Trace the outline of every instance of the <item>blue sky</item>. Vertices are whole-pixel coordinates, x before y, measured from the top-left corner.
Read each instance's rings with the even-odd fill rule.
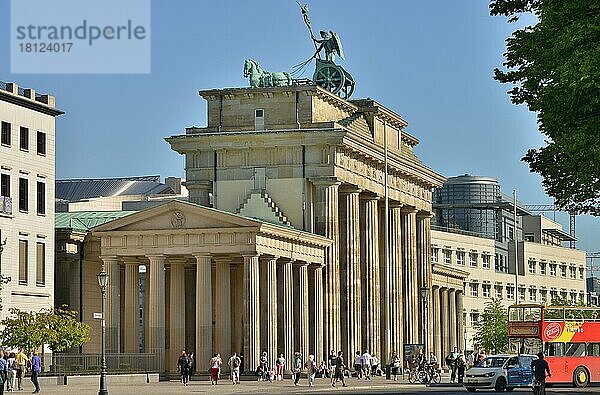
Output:
[[[409,123],[408,131],[421,140],[417,153],[426,164],[447,177],[467,173],[496,177],[507,195],[516,187],[520,201],[528,203],[551,203],[552,199],[545,195],[538,175],[529,173],[527,165],[519,160],[528,148],[543,145],[543,137],[537,130],[535,116],[524,107],[512,105],[506,93],[509,87],[492,80],[492,69],[502,64],[506,38],[519,25],[507,23],[505,18],[488,16],[488,2],[480,0],[428,0],[318,1],[309,2],[313,30],[334,30],[340,34],[346,55],[343,65],[355,78],[357,87],[353,97],[371,97],[402,115]],[[182,157],[171,151],[162,138],[183,132],[187,125],[205,126],[205,104],[197,94],[198,89],[248,85],[241,72],[245,58],[256,58],[266,70],[277,71],[287,70],[312,55],[313,47],[294,0],[235,1],[153,0],[152,5],[151,45],[152,61],[150,74],[101,74],[55,75],[11,74],[8,57],[0,56],[0,80],[17,81],[20,85],[55,95],[59,107],[66,112],[57,122],[57,178],[122,176],[156,174],[163,176],[184,176]],[[577,219],[578,246],[589,251],[600,251],[600,219],[580,215]],[[0,53],[9,53],[9,1],[0,2]],[[568,230],[568,217],[560,214],[557,218]],[[312,65],[305,74],[310,79]]]

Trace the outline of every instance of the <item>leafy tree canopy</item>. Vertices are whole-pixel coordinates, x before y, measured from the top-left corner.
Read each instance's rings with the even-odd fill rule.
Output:
[[[531,171],[541,174],[546,192],[553,197],[558,206],[581,213],[600,215],[600,2],[583,0],[578,1],[558,0],[492,0],[490,6],[491,14],[508,16],[510,22],[516,21],[522,13],[533,13],[537,18],[537,24],[517,30],[507,40],[507,51],[505,55],[504,70],[494,69],[494,78],[500,82],[514,84],[513,88],[508,92],[514,104],[526,104],[530,111],[536,112],[540,132],[547,137],[545,146],[537,149],[530,149],[522,159],[529,164]]]
[[[474,339],[477,344],[484,349],[494,353],[501,353],[506,352],[508,345],[508,322],[507,311],[499,299],[493,299],[487,303],[475,326],[476,332]]]
[[[52,351],[57,352],[65,351],[73,347],[81,345],[89,340],[90,327],[86,324],[80,322],[76,319],[77,312],[64,309],[44,309],[39,312],[26,312],[12,307],[10,316],[4,319],[1,323],[4,329],[0,335],[0,340],[3,345],[15,348],[22,347],[29,352],[38,349],[46,343]]]

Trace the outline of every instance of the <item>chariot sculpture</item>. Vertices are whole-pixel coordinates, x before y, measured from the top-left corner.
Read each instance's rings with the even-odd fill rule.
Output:
[[[298,3],[315,48],[315,53],[307,60],[293,67],[291,72],[269,72],[262,69],[258,62],[252,59],[246,59],[244,65],[244,77],[249,78],[250,87],[259,87],[286,86],[292,85],[297,81],[291,76],[301,74],[310,62],[315,59],[315,70],[312,79],[313,83],[345,99],[349,99],[354,91],[355,87],[355,82],[351,74],[346,71],[343,67],[335,63],[335,54],[345,61],[343,49],[339,35],[332,31],[320,31],[320,39],[315,38],[308,15],[308,6]],[[320,56],[323,51],[325,56]]]

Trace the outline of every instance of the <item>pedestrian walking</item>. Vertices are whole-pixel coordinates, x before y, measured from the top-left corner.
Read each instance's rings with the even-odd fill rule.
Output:
[[[377,357],[373,354],[371,357],[371,368],[372,370],[371,375],[373,376],[378,375],[378,371],[379,361]]]
[[[7,376],[8,370],[7,361],[4,357],[4,354],[2,350],[0,350],[0,395],[3,395],[4,391],[4,383],[7,382]]]
[[[334,350],[331,350],[331,351],[328,358],[328,363],[330,382],[334,384],[334,379],[335,365],[337,358],[336,354]]]
[[[233,385],[238,384],[239,384],[240,368],[241,364],[241,360],[234,351],[228,362],[228,365],[230,369],[231,375],[230,374],[231,380]]]
[[[292,365],[292,371],[294,379],[294,385],[296,385],[297,386],[299,382],[302,369],[302,357],[300,352],[295,352],[294,355]]]
[[[22,385],[22,379],[26,369],[26,364],[29,360],[29,359],[24,352],[24,348],[20,348],[19,351],[15,357],[17,364],[16,374],[17,380],[18,390],[23,390]]]
[[[356,351],[355,357],[354,360],[354,367],[357,377],[357,379],[361,379],[362,377],[362,356],[360,352],[361,351]]]
[[[36,389],[32,392],[35,394],[40,392],[40,388],[38,380],[39,373],[41,372],[41,360],[39,356],[38,356],[36,352],[34,352],[31,358],[31,377],[30,379]]]
[[[213,359],[212,357],[210,361],[211,373],[211,385],[217,385],[219,377],[219,373],[220,367],[222,364],[222,360],[219,353],[215,353]]]
[[[281,353],[277,359],[276,362],[277,373],[276,374],[276,380],[280,381],[283,380],[286,362],[283,353]]]
[[[177,364],[177,370],[179,371],[180,375],[180,381],[184,386],[188,386],[189,377],[190,361],[185,351],[182,351],[178,359]]]
[[[445,361],[447,366],[450,368],[451,374],[451,378],[450,382],[453,383],[456,381],[457,365],[458,352],[456,347],[454,347],[452,353],[448,354]]]
[[[460,353],[457,358],[456,362],[458,377],[458,383],[462,384],[465,373],[466,361],[464,354]]]
[[[14,388],[15,385],[16,375],[18,365],[15,358],[16,354],[12,351],[9,355],[7,362],[7,367],[8,371],[7,378],[7,390],[8,392],[12,392]]]
[[[393,377],[394,381],[397,381],[397,377],[399,373],[400,363],[400,358],[396,352],[397,351],[393,351],[390,359],[391,373]]]
[[[305,364],[305,368],[307,372],[308,382],[309,387],[313,387],[314,385],[314,381],[317,369],[317,367],[316,363],[314,359],[314,355],[309,355],[308,360]]]
[[[188,372],[188,382],[191,381],[193,375],[195,371],[195,357],[193,352],[188,354],[189,365]]]
[[[338,350],[338,354],[335,363],[334,381],[332,384],[333,387],[335,387],[335,383],[337,380],[341,380],[344,388],[348,386],[345,382],[344,373],[345,363],[344,365],[343,352]]]
[[[370,355],[368,350],[365,350],[362,356],[362,368],[365,380],[370,380],[371,378],[371,355]]]

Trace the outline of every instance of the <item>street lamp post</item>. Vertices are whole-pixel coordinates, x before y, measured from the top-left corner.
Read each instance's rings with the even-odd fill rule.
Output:
[[[102,296],[101,303],[101,313],[102,317],[101,324],[102,328],[101,335],[101,367],[99,388],[98,395],[108,395],[108,391],[106,385],[106,371],[105,342],[105,335],[106,331],[105,322],[105,309],[106,289],[108,281],[108,275],[103,269],[97,276],[98,281],[101,291]]]
[[[429,332],[428,315],[429,290],[428,287],[421,287],[420,292],[423,303],[423,311],[424,315],[423,320],[424,325],[423,326],[423,340],[424,348],[423,353],[424,351],[425,360],[428,360],[428,336]]]

